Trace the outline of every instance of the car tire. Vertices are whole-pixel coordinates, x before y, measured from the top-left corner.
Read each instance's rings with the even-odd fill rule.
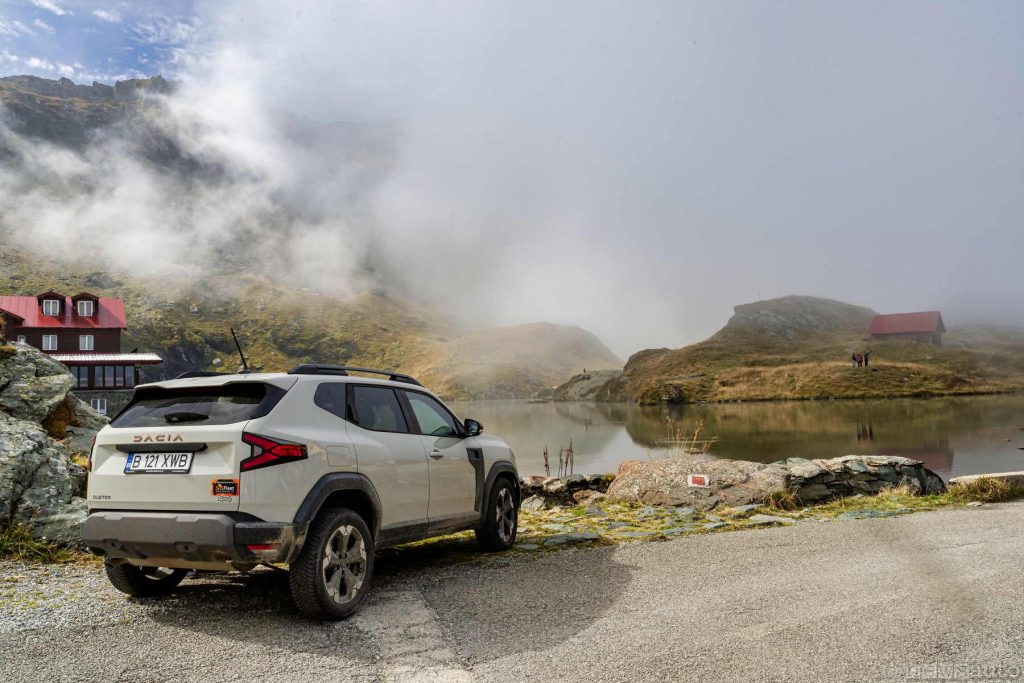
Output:
[[[514,544],[517,531],[518,519],[518,507],[513,486],[507,479],[501,478],[496,481],[487,499],[487,507],[482,525],[475,531],[478,544],[483,550],[492,551],[504,551],[510,549]]]
[[[339,620],[347,618],[356,611],[368,591],[372,577],[374,557],[373,538],[365,521],[358,513],[348,509],[331,509],[320,514],[311,526],[299,556],[289,569],[289,580],[293,599],[300,613],[311,618],[323,620]]]
[[[114,562],[106,561],[105,566],[105,572],[111,584],[121,592],[134,597],[155,597],[165,595],[172,591],[187,576],[188,570],[157,567],[138,567],[126,562]]]

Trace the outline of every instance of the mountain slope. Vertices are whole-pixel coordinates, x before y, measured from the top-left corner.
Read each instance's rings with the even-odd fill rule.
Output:
[[[945,337],[943,348],[909,342],[872,340],[867,333],[873,312],[866,308],[815,297],[785,297],[735,307],[735,314],[721,330],[704,342],[678,349],[650,349],[633,354],[620,375],[606,382],[595,394],[599,400],[618,401],[629,400],[647,404],[706,401],[917,396],[997,392],[1024,389],[1024,330],[1009,328],[953,328]],[[870,368],[852,368],[849,359],[852,352],[872,351]],[[571,386],[556,389],[556,396],[572,396]]]
[[[240,363],[228,329],[236,329],[253,368],[276,372],[307,362],[344,364],[410,372],[449,398],[525,398],[551,394],[551,388],[585,367],[616,366],[622,364],[594,335],[575,327],[541,323],[471,331],[460,329],[443,315],[390,297],[369,292],[345,299],[306,289],[290,288],[255,274],[210,275],[199,280],[135,277],[122,273],[97,272],[86,262],[58,262],[0,247],[0,279],[5,293],[33,295],[51,288],[71,294],[81,291],[125,298],[129,328],[123,338],[124,350],[154,351],[166,360],[164,364],[143,369],[147,380],[167,378],[188,370],[236,370]]]

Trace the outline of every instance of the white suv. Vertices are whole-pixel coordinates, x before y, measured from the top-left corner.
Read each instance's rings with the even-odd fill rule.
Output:
[[[513,452],[502,439],[481,435],[482,426],[471,418],[461,422],[439,399],[408,376],[374,370],[305,364],[287,373],[219,375],[193,372],[173,380],[139,386],[129,406],[98,434],[92,454],[88,488],[89,513],[81,532],[86,546],[105,559],[106,573],[115,587],[133,596],[156,596],[172,590],[190,570],[247,571],[263,563],[288,563],[292,595],[300,611],[316,618],[338,619],[353,614],[369,587],[376,549],[472,528],[484,549],[505,550],[514,544],[521,493]],[[386,380],[351,376],[350,371],[388,376]]]

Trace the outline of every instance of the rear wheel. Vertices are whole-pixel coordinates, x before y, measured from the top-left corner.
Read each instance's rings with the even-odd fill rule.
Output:
[[[518,522],[518,509],[512,484],[504,478],[496,481],[488,498],[488,509],[485,513],[483,525],[476,530],[476,537],[479,545],[483,550],[501,551],[508,550],[514,543],[516,535]]]
[[[138,567],[125,562],[116,562],[106,561],[105,566],[106,574],[112,585],[122,592],[134,597],[154,597],[164,595],[173,590],[184,578],[189,571],[184,569],[172,569],[161,567]]]
[[[308,617],[327,620],[345,619],[356,611],[369,588],[373,567],[373,540],[367,525],[360,515],[350,509],[336,509],[323,512],[312,525],[298,558],[289,568],[291,593],[299,611]]]

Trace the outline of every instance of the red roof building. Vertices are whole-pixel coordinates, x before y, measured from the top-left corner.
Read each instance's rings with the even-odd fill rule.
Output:
[[[923,343],[941,345],[941,335],[946,331],[940,311],[926,311],[909,313],[881,315],[876,315],[873,320],[870,329],[871,336],[877,339],[907,339]]]
[[[140,366],[163,362],[156,354],[121,353],[121,333],[127,326],[123,299],[99,297],[85,291],[70,297],[52,290],[36,296],[0,296],[0,314],[5,320],[7,338],[13,341],[29,344],[66,365],[76,380],[76,392],[90,392],[90,403],[101,412],[107,412],[107,391],[126,391],[138,384]]]

